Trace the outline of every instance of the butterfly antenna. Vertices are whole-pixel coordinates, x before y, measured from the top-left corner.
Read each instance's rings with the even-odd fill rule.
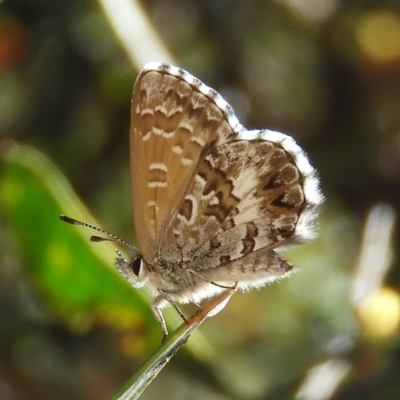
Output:
[[[138,252],[138,249],[137,249],[133,246],[115,235],[109,232],[95,226],[72,218],[65,215],[60,215],[60,219],[63,221],[73,225],[80,225],[100,232],[109,236],[110,236],[110,238],[106,238],[98,236],[91,236],[90,239],[93,242],[104,242],[106,241],[120,244],[132,249],[136,252]]]

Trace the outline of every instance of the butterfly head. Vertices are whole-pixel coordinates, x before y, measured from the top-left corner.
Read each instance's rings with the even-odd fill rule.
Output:
[[[145,283],[145,263],[142,257],[139,252],[135,251],[135,254],[130,261],[123,257],[122,253],[117,249],[117,258],[115,259],[115,263],[117,267],[118,272],[128,281],[135,287],[142,287]]]

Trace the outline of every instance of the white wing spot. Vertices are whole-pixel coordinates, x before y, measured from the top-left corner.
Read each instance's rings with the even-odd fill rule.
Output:
[[[187,130],[191,133],[193,133],[193,130],[194,128],[192,123],[185,121],[181,121],[178,127],[178,128],[182,128]]]
[[[219,204],[219,200],[217,196],[213,196],[210,201],[209,204],[212,205],[217,205]]]
[[[158,187],[163,188],[167,187],[167,182],[151,181],[153,182],[149,182],[148,185],[149,188],[154,188]]]
[[[154,134],[161,136],[165,138],[170,138],[174,137],[175,133],[175,131],[167,132],[166,131],[162,129],[157,127],[153,127],[152,130],[153,133],[154,131]]]
[[[177,145],[176,145],[172,147],[172,151],[176,154],[182,154],[183,152],[183,148],[181,146]]]
[[[194,136],[192,137],[191,137],[190,141],[193,142],[197,143],[202,147],[206,146],[205,145],[205,141],[200,137],[198,136]]]
[[[185,157],[182,157],[181,162],[183,165],[188,166],[192,164],[193,162],[193,160]]]
[[[164,131],[163,135],[161,135],[165,138],[170,138],[174,137],[175,133],[175,131],[167,132]]]
[[[147,205],[150,209],[150,207],[154,207],[157,212],[159,208],[156,202],[154,201],[149,201],[148,200]]]
[[[201,197],[202,201],[211,201],[211,199],[215,196],[215,192],[214,190],[212,191],[206,195],[202,194]]]
[[[177,106],[173,108],[168,112],[167,116],[169,117],[177,113],[181,113],[183,112],[183,108],[181,106]]]
[[[155,134],[162,136],[164,134],[164,130],[160,128],[154,127],[152,129]]]
[[[151,136],[152,132],[151,130],[149,131],[145,134],[142,136],[142,140],[145,141],[149,140]]]
[[[159,111],[166,116],[168,113],[168,112],[165,106],[161,105],[159,105],[155,107],[155,111]]]
[[[141,114],[143,116],[147,114],[149,115],[153,115],[154,114],[154,110],[150,108],[142,109],[140,113],[139,105],[136,110],[136,112]]]
[[[206,181],[206,179],[202,176],[198,174],[196,174],[195,178],[194,178],[196,182],[202,185],[204,185],[204,184]]]
[[[149,170],[161,170],[165,172],[168,172],[168,170],[167,166],[163,163],[153,163],[149,165]]]

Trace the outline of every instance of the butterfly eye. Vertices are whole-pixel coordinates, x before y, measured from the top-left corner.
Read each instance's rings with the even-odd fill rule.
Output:
[[[132,269],[133,273],[137,276],[139,276],[140,271],[142,263],[142,257],[138,256],[134,261],[133,259],[132,265]]]

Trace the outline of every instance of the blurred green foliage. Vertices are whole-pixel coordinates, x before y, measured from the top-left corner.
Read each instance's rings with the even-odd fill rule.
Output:
[[[116,324],[120,323],[126,327],[131,325],[137,329],[143,328],[144,320],[142,314],[150,311],[141,298],[137,291],[133,291],[127,283],[119,277],[116,270],[104,263],[105,258],[112,259],[112,253],[100,248],[96,249],[102,256],[96,255],[94,246],[89,246],[88,238],[78,234],[58,218],[64,209],[82,208],[65,180],[50,162],[39,153],[31,148],[11,144],[3,150],[3,162],[0,179],[1,207],[7,217],[12,223],[28,267],[28,272],[53,312],[61,316],[79,332],[80,328],[76,321],[83,325],[84,331],[96,321]],[[89,216],[88,212],[79,211],[75,214]]]
[[[329,398],[399,399],[398,377],[400,369],[398,231],[388,237],[394,244],[376,264],[387,262],[389,272],[372,301],[375,306],[360,308],[353,298],[359,275],[367,215],[376,204],[386,202],[395,214],[400,204],[400,18],[397,1],[242,1],[149,0],[140,3],[162,42],[183,67],[216,89],[232,104],[240,120],[249,128],[267,127],[291,134],[302,145],[319,172],[326,200],[319,222],[320,239],[287,253],[290,260],[301,270],[294,277],[262,290],[234,296],[224,311],[201,326],[201,337],[190,339],[190,352],[181,352],[143,395],[143,399],[295,399],[307,399],[307,380],[326,367],[338,381]],[[140,66],[132,66],[97,2],[19,1],[0,3],[0,399],[105,399],[128,378],[151,353],[162,335],[150,312],[146,291],[130,288],[113,269],[114,245],[89,242],[90,230],[61,223],[59,213],[98,225],[74,193],[71,185],[104,228],[135,244],[130,192],[128,139],[131,91]],[[165,312],[175,326],[179,321],[173,310]]]

